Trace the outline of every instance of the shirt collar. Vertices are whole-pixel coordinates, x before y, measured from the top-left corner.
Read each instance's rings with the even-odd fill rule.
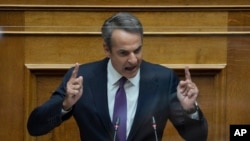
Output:
[[[112,64],[110,59],[109,59],[107,67],[108,77],[108,79],[112,85],[115,85],[122,76],[121,74],[116,71]],[[128,81],[132,83],[134,85],[139,85],[140,72],[140,68],[138,71],[138,72],[135,77],[131,78],[128,79]]]

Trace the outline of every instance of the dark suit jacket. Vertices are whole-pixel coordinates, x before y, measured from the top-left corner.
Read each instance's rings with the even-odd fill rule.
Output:
[[[63,116],[61,113],[62,105],[65,95],[66,84],[71,75],[73,68],[70,69],[66,74],[63,81],[56,91],[52,95],[50,99],[42,105],[36,108],[31,114],[28,120],[28,124],[27,125],[29,133],[34,136],[46,134],[54,128],[73,115],[79,127],[81,139],[83,141],[112,141],[114,133],[114,126],[113,126],[109,115],[107,97],[107,66],[108,58],[97,62],[81,65],[79,69],[79,75],[84,76],[84,87],[82,96],[70,112]],[[152,126],[152,116],[154,116],[156,121],[158,138],[161,140],[167,121],[170,120],[184,139],[192,141],[202,141],[207,139],[207,122],[200,110],[199,111],[200,120],[194,120],[189,118],[184,112],[176,96],[176,90],[179,80],[172,70],[162,66],[142,61],[141,67],[139,95],[137,108],[132,127],[127,140],[130,141],[155,141],[155,135]]]

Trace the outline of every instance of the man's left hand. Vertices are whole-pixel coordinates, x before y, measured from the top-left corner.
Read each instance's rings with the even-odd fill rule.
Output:
[[[182,106],[185,111],[190,111],[190,110],[195,108],[195,105],[196,99],[198,95],[199,91],[195,83],[192,82],[191,75],[188,67],[185,67],[185,80],[181,80],[178,85],[177,88],[177,96]]]

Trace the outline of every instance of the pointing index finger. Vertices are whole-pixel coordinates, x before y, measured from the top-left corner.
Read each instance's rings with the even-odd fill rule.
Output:
[[[191,75],[189,69],[189,67],[187,66],[185,66],[185,76],[186,80],[188,80],[193,81],[191,79]]]
[[[79,64],[77,63],[76,62],[75,67],[72,73],[71,78],[77,78],[79,68]]]

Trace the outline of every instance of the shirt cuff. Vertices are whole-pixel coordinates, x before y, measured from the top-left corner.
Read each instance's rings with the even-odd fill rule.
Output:
[[[62,107],[61,111],[62,115],[64,115],[71,111],[73,109],[71,108],[68,110],[64,110]]]
[[[200,118],[199,119],[199,114],[198,109],[195,113],[191,114],[188,115],[188,117],[192,119],[199,120]]]

